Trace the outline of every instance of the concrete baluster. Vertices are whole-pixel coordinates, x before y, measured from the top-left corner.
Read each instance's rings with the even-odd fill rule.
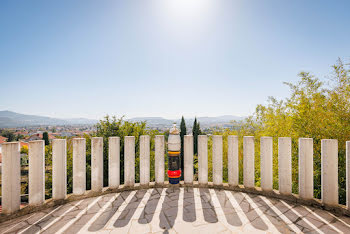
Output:
[[[350,141],[347,141],[346,144],[346,201],[347,209],[350,210]]]
[[[101,137],[94,137],[92,138],[91,147],[91,190],[95,192],[99,192],[102,191],[103,187],[103,138]]]
[[[150,136],[146,135],[140,137],[140,184],[143,185],[148,185],[150,181]]]
[[[199,170],[198,174],[198,178],[199,184],[200,184],[204,185],[208,183],[208,140],[206,135],[199,135],[198,138],[198,170]]]
[[[229,135],[227,139],[228,141],[228,184],[231,186],[238,186],[239,180],[239,169],[238,162],[239,164],[238,157],[239,157],[238,152],[238,136]]]
[[[120,184],[120,137],[109,137],[109,158],[108,156],[109,164],[108,163],[109,167],[108,173],[109,177],[109,188],[118,188]]]
[[[255,164],[254,166],[255,161],[254,154],[255,156],[254,141],[254,137],[252,136],[244,136],[243,139],[243,183],[246,188],[254,188],[255,186]]]
[[[289,137],[281,137],[279,138],[278,139],[278,161],[279,183],[279,190],[281,194],[283,194],[287,195],[292,193],[292,181],[291,160],[291,138]]]
[[[20,209],[20,196],[21,186],[20,181],[21,177],[20,172],[20,144],[17,142],[12,142],[8,143],[2,143],[2,182],[1,186],[2,190],[2,212],[6,214],[10,214]]]
[[[29,142],[29,153],[28,151],[29,159],[29,205],[40,205],[44,203],[45,199],[45,146],[43,140],[33,141]]]
[[[323,203],[329,205],[338,205],[338,199],[339,201],[338,194],[338,141],[331,139],[325,139],[321,141],[321,198]]]
[[[314,186],[313,179],[313,139],[311,138],[299,138],[299,194],[300,198],[307,199],[312,199],[313,197]]]
[[[222,135],[213,135],[213,145],[212,149],[213,161],[213,184],[216,185],[222,185],[223,177],[223,142]]]
[[[64,139],[56,139],[52,140],[52,197],[54,200],[65,199],[67,194],[67,162],[66,164],[67,158],[67,153],[66,140]]]
[[[193,136],[191,135],[185,135],[184,138],[184,183],[187,184],[192,184],[193,182],[193,157],[194,153]]]
[[[155,138],[155,180],[156,184],[163,184],[164,182],[165,164],[165,160],[164,155],[165,157],[164,151],[165,153],[164,135],[156,135]]]
[[[124,182],[125,186],[129,187],[134,186],[135,182],[135,137],[133,136],[125,136],[124,141]]]
[[[262,190],[267,191],[272,191],[273,187],[273,138],[271,137],[262,137],[260,140],[260,145],[261,161],[260,166],[261,164],[261,186]]]
[[[73,194],[77,195],[81,195],[85,193],[86,189],[86,139],[84,138],[74,138],[73,141]]]

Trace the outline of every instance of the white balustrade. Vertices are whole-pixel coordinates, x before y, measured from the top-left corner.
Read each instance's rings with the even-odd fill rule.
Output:
[[[2,147],[2,207],[3,213],[10,214],[20,209],[20,146],[18,142],[4,143]],[[338,205],[338,141],[327,139],[321,141],[321,196],[323,204],[333,206]],[[45,146],[43,140],[29,142],[29,205],[42,205],[45,201]],[[65,139],[53,139],[52,144],[52,196],[53,200],[65,199],[67,194],[67,143]],[[300,138],[298,147],[299,157],[299,198],[304,199],[313,199],[314,182],[313,167],[313,138]],[[292,195],[292,142],[290,137],[279,137],[278,142],[278,165],[279,193],[286,195]],[[82,196],[86,191],[86,138],[73,138],[73,194]],[[273,191],[273,137],[260,137],[261,175],[261,187],[263,191]],[[101,192],[103,188],[103,137],[92,137],[91,142],[91,190],[95,192]],[[243,136],[243,184],[245,188],[255,189],[255,144],[253,136]],[[109,137],[108,152],[108,176],[109,188],[119,188],[121,168],[120,161],[120,137]],[[239,143],[238,136],[228,135],[227,140],[228,174],[228,186],[239,186]],[[124,186],[132,188],[135,184],[135,136],[125,136],[124,141]],[[212,135],[212,157],[213,185],[218,186],[223,185],[223,135]],[[140,139],[139,147],[140,173],[140,184],[147,187],[150,183],[150,177],[151,167],[150,163],[151,147],[150,136],[144,134]],[[200,185],[208,185],[208,135],[199,135],[198,140],[198,181]],[[194,137],[190,135],[184,135],[184,184],[194,184]],[[164,184],[165,176],[165,140],[164,135],[156,135],[155,140],[155,182],[160,185]],[[350,141],[346,141],[346,199],[347,207],[350,211]]]

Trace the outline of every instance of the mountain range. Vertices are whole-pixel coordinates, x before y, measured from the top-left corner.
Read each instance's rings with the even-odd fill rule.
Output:
[[[91,125],[96,124],[98,120],[83,118],[74,118],[68,119],[45,117],[46,116],[30,115],[22,114],[5,110],[7,111],[0,111],[0,128],[11,128],[18,127],[35,126],[39,126],[72,125]],[[231,115],[223,115],[225,116],[211,117],[197,117],[197,119],[200,123],[201,127],[224,126],[228,124],[233,120],[243,120],[244,117],[235,116]],[[167,128],[174,123],[180,124],[181,119],[167,119],[160,117],[136,117],[136,118],[127,119],[132,122],[146,121],[149,128]],[[185,119],[188,127],[192,126],[194,118]]]
[[[231,115],[222,115],[224,116],[210,117],[197,117],[197,120],[202,128],[217,127],[227,127],[231,126],[231,123],[233,120],[238,121],[246,119],[243,117]],[[167,119],[160,117],[139,117],[135,118],[132,118],[128,120],[134,122],[142,121],[146,121],[148,126],[151,128],[160,128],[158,129],[168,128],[174,123],[175,123],[179,126],[181,119]],[[194,120],[194,118],[185,118],[186,126],[191,128],[193,124]]]
[[[10,111],[0,111],[0,128],[7,128],[22,127],[31,126],[48,125],[52,126],[59,125],[77,125],[96,124],[98,120],[93,120],[84,118],[80,118],[64,119],[47,117],[43,116],[31,115],[22,114]]]

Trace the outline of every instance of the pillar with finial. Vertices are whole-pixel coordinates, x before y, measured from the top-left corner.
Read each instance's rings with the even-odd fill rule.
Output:
[[[176,124],[175,123],[171,129],[170,129],[168,141],[168,173],[169,183],[172,184],[178,184],[180,181],[181,174],[180,155],[181,146],[180,131],[176,128]]]

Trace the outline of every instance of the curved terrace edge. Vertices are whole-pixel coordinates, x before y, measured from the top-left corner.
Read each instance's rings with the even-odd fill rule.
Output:
[[[341,215],[350,216],[350,210],[347,209],[346,206],[341,204],[335,205],[324,204],[320,199],[312,198],[314,199],[306,199],[300,198],[298,194],[287,194],[289,195],[282,194],[277,190],[266,191],[261,189],[260,187],[250,188],[245,188],[244,185],[231,186],[227,183],[223,183],[222,185],[214,185],[212,181],[207,184],[201,184],[197,182],[189,183],[185,183],[182,181],[177,185],[173,185],[166,181],[163,183],[159,183],[151,182],[147,185],[142,185],[136,182],[134,186],[121,185],[117,188],[106,187],[100,192],[95,192],[91,190],[87,191],[82,195],[67,194],[67,198],[59,200],[47,199],[43,205],[34,206],[32,205],[28,205],[15,213],[9,214],[0,214],[0,223],[7,221],[14,218],[41,211],[53,207],[74,201],[81,200],[92,197],[95,197],[112,193],[120,193],[126,191],[140,190],[140,189],[180,187],[207,188],[242,192],[250,194],[260,195],[271,198],[279,199],[292,202],[298,204],[309,206],[329,211],[334,214]]]

